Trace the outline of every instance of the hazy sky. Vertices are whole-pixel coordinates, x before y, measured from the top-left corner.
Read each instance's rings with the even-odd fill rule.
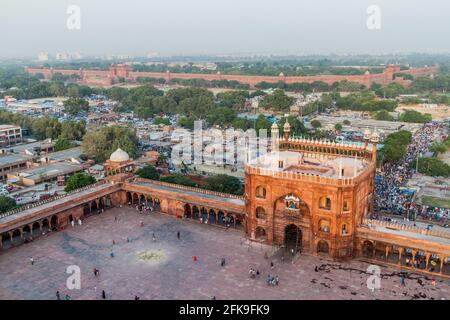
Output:
[[[56,52],[64,51],[68,52],[79,51],[84,54],[142,54],[155,51],[164,54],[268,53],[283,54],[348,53],[446,52],[450,52],[450,1],[446,0],[1,0],[0,39],[0,57],[35,56],[39,51]],[[68,6],[74,4],[81,8],[81,30],[69,30],[66,26]],[[369,30],[366,25],[367,15],[366,10],[371,5],[378,5],[381,10],[381,30]]]

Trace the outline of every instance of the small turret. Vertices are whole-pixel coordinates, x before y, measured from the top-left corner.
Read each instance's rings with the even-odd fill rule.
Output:
[[[277,143],[279,136],[279,130],[278,125],[274,122],[271,127],[271,149],[272,151],[276,151],[278,148],[278,143]]]
[[[291,128],[289,123],[286,118],[286,121],[283,127],[284,140],[288,141],[290,134],[290,132]]]
[[[367,127],[366,130],[365,130],[363,135],[364,139],[365,148],[367,148],[368,144],[369,141],[371,137],[371,133],[369,129]]]

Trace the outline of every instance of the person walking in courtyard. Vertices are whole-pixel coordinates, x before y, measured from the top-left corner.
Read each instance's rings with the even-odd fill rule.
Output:
[[[405,277],[403,274],[401,277],[401,284],[402,286],[406,286],[405,281]]]
[[[73,219],[71,222],[71,226],[74,227],[74,223],[75,224]]]
[[[180,240],[180,233],[178,230],[177,235],[177,239]]]
[[[56,296],[57,300],[60,300],[60,292],[58,291],[56,291]]]
[[[156,241],[156,237],[154,232],[152,235],[152,239],[154,243]]]
[[[267,285],[270,285],[272,282],[272,278],[270,274],[267,276]]]
[[[102,299],[106,299],[106,295],[105,290],[102,290]]]
[[[78,223],[81,227],[82,223],[82,219],[79,219],[78,222]]]
[[[221,267],[224,267],[226,262],[225,260],[226,259],[222,257],[221,260]]]
[[[31,265],[34,265],[34,258],[32,257],[31,256],[30,261]]]
[[[71,297],[67,294],[66,293],[65,300],[71,300]]]
[[[274,267],[274,264],[272,260],[270,263],[270,267],[273,271]]]

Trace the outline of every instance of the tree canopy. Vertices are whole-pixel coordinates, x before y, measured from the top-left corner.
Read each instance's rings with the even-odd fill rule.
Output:
[[[402,130],[391,134],[385,139],[383,149],[378,153],[380,157],[386,161],[391,162],[396,162],[403,158],[406,154],[407,150],[407,146],[412,142],[412,135],[410,131]]]
[[[238,195],[243,195],[243,184],[238,178],[224,174],[220,174],[207,178],[207,182],[205,186],[206,189],[214,191],[233,194]]]
[[[432,116],[429,114],[423,114],[417,111],[413,110],[405,110],[405,112],[400,115],[400,121],[407,122],[420,123],[424,123],[432,121]]]
[[[13,199],[9,197],[5,196],[0,196],[0,213],[3,213],[12,209],[16,207],[16,201]]]
[[[65,112],[71,115],[77,115],[81,113],[85,113],[89,111],[89,102],[81,98],[70,98],[65,101],[64,102],[64,108]]]
[[[418,158],[418,171],[423,174],[430,176],[439,177],[444,177],[446,178],[450,176],[450,166],[441,160],[432,157],[430,158]],[[416,160],[411,162],[411,167],[415,168],[416,164]]]
[[[151,165],[147,164],[149,165],[145,165],[144,167],[137,170],[136,173],[139,177],[146,179],[157,180],[159,179],[159,175],[155,167]]]
[[[383,109],[375,113],[374,117],[376,120],[387,121],[393,121],[394,119],[389,113],[388,111]]]
[[[109,127],[102,127],[85,135],[82,143],[82,147],[84,154],[98,162],[103,162],[110,157],[111,153],[120,148],[128,153],[131,158],[136,158],[138,150],[138,139],[134,131],[128,127],[113,126]]]
[[[280,89],[276,89],[273,93],[265,96],[264,97],[260,105],[265,108],[271,109],[275,111],[288,111],[293,102],[293,98],[286,95],[284,91]]]
[[[84,173],[76,173],[67,179],[64,191],[69,192],[75,190],[94,183],[96,182],[95,178],[91,176]]]

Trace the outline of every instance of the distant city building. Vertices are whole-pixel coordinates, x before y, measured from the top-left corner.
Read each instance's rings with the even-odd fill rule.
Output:
[[[0,147],[5,147],[17,144],[22,142],[22,131],[20,126],[10,125],[0,125]]]
[[[77,60],[82,59],[82,57],[81,53],[77,51],[78,52],[74,52],[71,56],[72,59]]]
[[[38,55],[38,61],[47,61],[49,60],[49,56],[48,52],[40,52]]]
[[[150,52],[147,54],[147,58],[154,58],[159,57],[159,53],[157,52]]]
[[[32,186],[36,185],[40,183],[49,182],[56,182],[60,178],[64,178],[64,181],[68,177],[78,172],[85,170],[87,166],[69,162],[57,162],[45,166],[41,166],[23,171],[12,172],[7,174],[8,183],[9,182],[16,184],[20,184],[26,186]]]
[[[57,54],[56,52],[55,59],[58,60],[68,60],[70,59],[70,55],[68,53],[62,52],[58,52]]]

